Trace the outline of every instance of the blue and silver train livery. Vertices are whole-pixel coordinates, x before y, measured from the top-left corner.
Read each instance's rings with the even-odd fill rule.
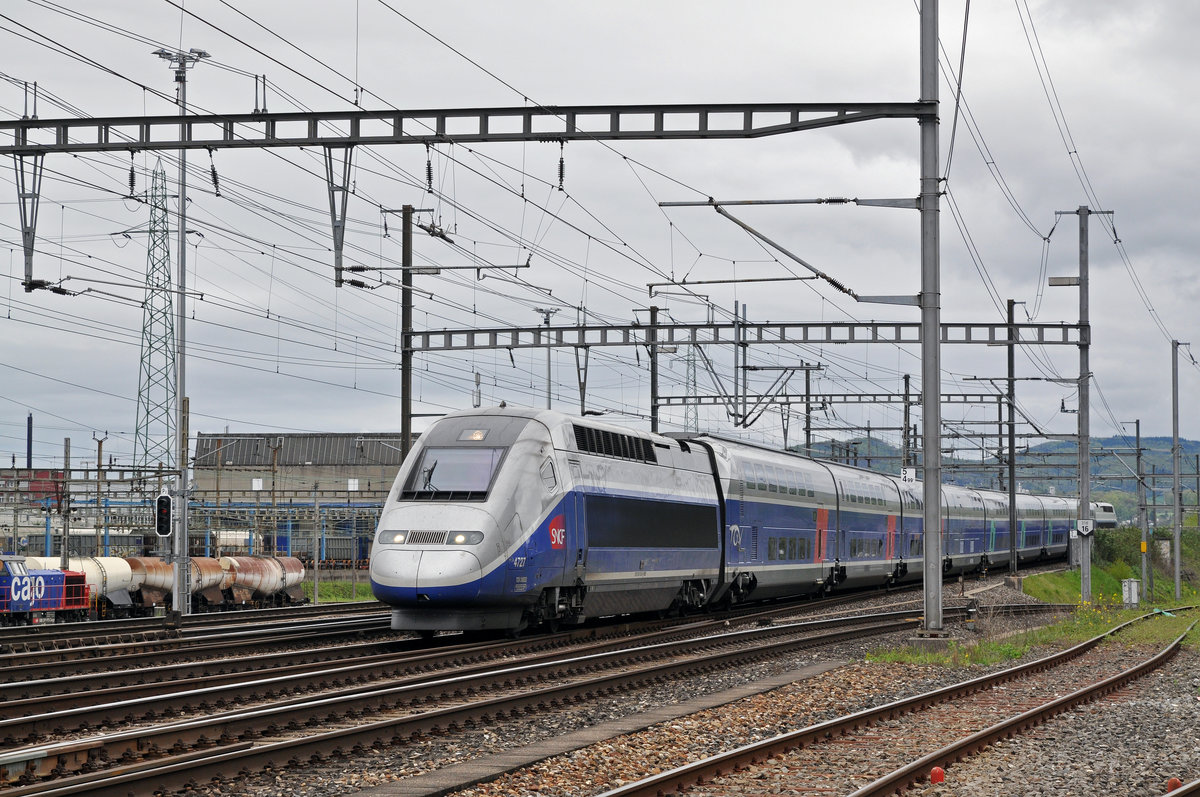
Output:
[[[886,475],[709,435],[658,435],[547,410],[496,408],[452,413],[432,424],[403,463],[383,509],[369,562],[374,595],[393,609],[392,627],[405,630],[517,630],[540,624],[551,628],[600,616],[681,609],[900,582],[921,577],[924,549],[922,486]],[[943,488],[942,570],[953,574],[1007,563],[1011,552],[1007,494],[948,486]],[[1017,556],[1022,562],[1064,555],[1076,512],[1074,502],[1059,497],[1020,495],[1017,500]]]

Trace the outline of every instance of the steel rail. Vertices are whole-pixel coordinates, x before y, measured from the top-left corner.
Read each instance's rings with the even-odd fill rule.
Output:
[[[419,699],[430,700],[447,684],[458,690],[475,687],[471,678],[489,679],[496,674],[546,677],[535,671],[545,667],[560,677],[562,670],[584,665],[589,668],[625,666],[625,659],[636,662],[640,657],[701,650],[718,645],[757,640],[787,631],[803,633],[822,630],[830,626],[863,625],[870,622],[917,622],[918,611],[859,618],[843,618],[733,631],[680,640],[677,633],[660,632],[647,639],[598,643],[581,650],[548,652],[509,662],[499,671],[491,660],[478,663],[448,662],[436,655],[411,662],[385,656],[378,661],[331,666],[323,663],[305,673],[286,668],[281,672],[234,673],[232,678],[199,678],[190,689],[186,683],[155,683],[146,688],[102,690],[98,702],[89,704],[81,694],[64,695],[69,708],[29,713],[21,709],[38,706],[42,698],[17,701],[0,724],[0,737],[9,742],[37,738],[50,726],[60,735],[77,728],[104,727],[142,717],[237,704],[266,695],[283,695],[325,689],[324,699],[348,699],[391,692],[398,694],[426,683],[433,687]],[[311,701],[312,696],[280,699],[276,707]],[[53,707],[57,703],[47,699],[46,706]],[[436,665],[441,672],[427,672]]]
[[[164,655],[195,656],[208,654],[227,655],[239,649],[250,650],[291,641],[315,641],[321,638],[337,638],[375,631],[390,631],[390,617],[385,614],[376,617],[336,618],[300,626],[290,624],[276,628],[265,628],[260,624],[255,630],[141,641],[134,640],[47,652],[14,653],[0,656],[0,681],[64,676],[97,669],[126,668],[162,662]]]
[[[31,652],[46,648],[59,649],[94,645],[102,641],[115,642],[140,634],[146,638],[161,637],[207,626],[257,623],[294,618],[312,618],[323,615],[338,616],[387,611],[375,600],[352,603],[294,606],[265,609],[243,609],[186,615],[176,620],[166,616],[146,617],[16,626],[0,628],[0,654]]]
[[[1168,797],[1188,797],[1192,795],[1200,795],[1200,779],[1198,779],[1182,785],[1172,790],[1167,793]]]
[[[5,682],[0,677],[0,721],[40,714],[77,711],[85,707],[156,696],[164,698],[154,709],[170,708],[170,697],[204,687],[226,686],[235,687],[250,679],[291,677],[293,692],[313,688],[306,682],[313,679],[324,688],[335,688],[344,684],[442,670],[464,673],[466,669],[505,657],[519,656],[525,664],[559,655],[564,647],[579,642],[566,633],[551,637],[538,638],[519,643],[509,641],[487,644],[444,645],[433,649],[416,640],[373,642],[256,655],[244,661],[224,658],[75,675],[62,678]],[[721,619],[651,630],[631,636],[623,635],[584,641],[573,650],[577,656],[625,646],[675,639],[720,629],[729,621]],[[1060,606],[1037,604],[1003,607],[1008,614],[1059,611]],[[844,616],[803,621],[802,627],[816,629],[854,621]],[[777,609],[745,616],[743,622],[770,623],[784,610]],[[867,617],[920,618],[920,610],[873,614]],[[949,610],[951,616],[960,617],[968,611],[961,607]],[[95,720],[83,717],[81,725]],[[228,702],[233,696],[217,698]]]
[[[1197,623],[1193,622],[1186,631],[1156,655],[1126,670],[998,723],[926,755],[854,792],[848,797],[879,797],[883,795],[898,794],[926,778],[933,766],[947,767],[965,757],[979,752],[998,740],[1024,732],[1078,705],[1106,695],[1164,664],[1177,654],[1184,639]]]
[[[669,622],[655,621],[620,624],[525,638],[519,641],[456,643],[457,636],[437,637],[432,644],[415,638],[377,641],[259,654],[242,659],[220,658],[142,665],[130,669],[129,661],[115,657],[103,672],[89,672],[49,678],[29,678],[29,671],[0,670],[0,719],[103,703],[169,688],[177,691],[196,685],[197,679],[208,679],[208,686],[245,678],[307,672],[352,658],[357,666],[387,661],[396,666],[421,669],[461,667],[464,661],[471,663],[553,650],[581,644],[577,651],[597,651],[620,644],[677,638],[682,634],[698,634],[728,627],[728,623],[772,623],[806,608],[830,609],[862,597],[825,600],[807,607],[786,606],[756,611],[719,613],[705,619]],[[997,608],[1010,611],[1028,609],[1025,605]],[[826,619],[830,623],[845,622],[837,616]],[[807,620],[814,628],[821,620]]]
[[[349,740],[363,745],[471,724],[498,716],[515,715],[549,705],[560,705],[669,678],[679,678],[720,670],[736,664],[770,659],[791,651],[869,635],[914,628],[916,619],[906,618],[817,635],[762,642],[757,638],[794,630],[784,626],[746,630],[684,642],[693,651],[682,660],[678,643],[659,643],[638,648],[494,669],[484,673],[442,678],[398,686],[352,691],[347,695],[283,701],[280,705],[223,712],[199,719],[128,730],[63,743],[36,745],[0,754],[0,773],[41,777],[81,769],[98,760],[130,762],[172,750],[233,743],[315,723],[327,725],[331,716],[359,716],[403,709],[403,704],[419,705],[433,699],[468,698],[458,704],[302,738],[280,741],[234,754],[239,769],[281,764],[280,751],[289,750],[288,761],[345,747]],[[483,700],[469,699],[480,692],[501,689],[521,689],[520,683],[534,683],[533,690]],[[606,667],[610,673],[566,683],[562,680]],[[152,780],[159,775],[146,774],[145,787],[164,785]],[[727,649],[739,640],[751,640],[750,646]],[[226,770],[223,758],[218,769],[227,777],[238,770]],[[104,776],[94,773],[90,777],[94,789]],[[44,729],[51,718],[43,716],[38,722]],[[645,663],[657,655],[671,660]],[[25,792],[4,790],[5,797]],[[725,650],[710,650],[720,644]]]
[[[1042,671],[1079,656],[1097,646],[1101,641],[1134,623],[1153,617],[1153,612],[1129,621],[1070,648],[1028,663],[919,695],[899,700],[747,745],[606,791],[597,797],[656,797],[681,791],[715,777],[762,763],[768,759],[848,733],[883,720],[890,719],[993,687],[999,684]]]

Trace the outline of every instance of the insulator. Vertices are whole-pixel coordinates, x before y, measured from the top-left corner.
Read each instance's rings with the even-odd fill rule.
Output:
[[[135,186],[136,184],[135,169],[132,164],[129,171],[129,196],[132,197],[135,195]]]
[[[213,151],[211,147],[208,150],[210,158],[210,173],[215,195],[215,196],[220,197],[219,180],[218,175],[213,158]]]
[[[564,158],[560,155],[558,167],[558,190],[563,192],[563,186],[565,171],[565,163]]]
[[[427,188],[427,192],[432,193],[433,191],[433,172],[431,160],[427,158],[426,168]]]

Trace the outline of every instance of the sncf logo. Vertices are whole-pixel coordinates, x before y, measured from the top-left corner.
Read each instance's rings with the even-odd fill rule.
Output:
[[[552,519],[549,526],[549,532],[551,545],[552,549],[564,549],[566,544],[565,537],[565,523],[564,516],[560,515]]]

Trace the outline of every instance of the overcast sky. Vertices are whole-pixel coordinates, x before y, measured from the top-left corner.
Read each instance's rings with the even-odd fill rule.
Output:
[[[33,114],[31,83],[38,82],[38,118],[175,113],[172,69],[152,51],[200,48],[212,55],[188,74],[188,104],[196,114],[355,108],[435,109],[547,105],[764,102],[910,102],[919,98],[917,8],[901,0],[829,2],[479,2],[139,0],[12,0],[0,9],[0,114]],[[940,225],[943,322],[1002,322],[1006,299],[1018,300],[1018,320],[1075,323],[1079,291],[1046,280],[1078,273],[1078,217],[1055,215],[1085,205],[1114,215],[1091,217],[1092,435],[1117,435],[1117,424],[1140,419],[1144,437],[1171,434],[1171,339],[1197,342],[1195,141],[1200,140],[1200,110],[1189,100],[1200,78],[1194,41],[1200,7],[1187,2],[1020,1],[971,4],[963,51],[964,2],[942,1],[941,172],[946,178]],[[346,242],[346,263],[376,268],[400,265],[399,218],[380,211],[408,204],[433,211],[419,218],[447,230],[456,246],[418,232],[413,249],[419,265],[528,264],[528,268],[417,275],[414,323],[420,329],[536,325],[554,308],[554,323],[629,324],[654,303],[677,322],[728,321],[735,302],[745,303],[749,321],[920,320],[916,308],[861,304],[823,284],[807,281],[699,285],[650,298],[649,283],[775,278],[808,273],[707,208],[660,208],[660,201],[915,197],[919,189],[917,123],[896,119],[741,141],[489,144],[402,145],[356,149]],[[189,153],[188,286],[203,294],[188,304],[186,369],[192,432],[398,431],[400,424],[398,272],[366,271],[372,290],[334,288],[328,201],[320,152],[274,149]],[[71,437],[73,464],[94,461],[97,438],[118,463],[133,460],[150,208],[128,195],[131,164],[140,198],[161,158],[175,214],[177,163],[174,152],[46,157],[34,274],[80,295],[22,291],[23,264],[13,171],[0,172],[0,233],[9,250],[0,302],[0,463],[24,465],[26,415],[35,416],[35,464],[61,464],[63,438]],[[845,204],[730,208],[744,222],[860,294],[915,294],[921,286],[918,213]],[[545,406],[545,352],[500,350],[417,356],[415,412],[431,415],[472,406],[477,373],[482,404]],[[751,365],[820,364],[813,392],[899,392],[906,373],[919,392],[919,349],[877,346],[751,347]],[[1078,376],[1077,348],[1024,346],[1017,359],[1019,408],[1045,433],[1074,432],[1077,389],[1054,381]],[[596,347],[589,356],[587,406],[620,423],[648,428],[649,367],[645,350]],[[1006,375],[1004,348],[943,346],[943,392],[980,393]],[[901,407],[841,405],[813,415],[819,438],[857,436],[850,428],[870,424],[876,436],[898,443]],[[777,445],[783,442],[781,414],[767,411],[750,429],[734,431],[722,407],[701,407],[700,427]],[[551,401],[568,412],[580,408],[575,352],[552,352]],[[943,406],[943,420],[963,432],[995,431],[996,404]],[[1200,377],[1185,348],[1180,360],[1181,434],[1200,438],[1193,401]],[[663,395],[687,391],[686,351],[663,357]],[[707,352],[723,384],[731,383],[732,351]],[[711,396],[719,390],[699,363],[695,392]],[[663,409],[663,430],[683,428],[684,412]],[[779,371],[757,371],[750,389],[766,390]],[[799,407],[788,425],[790,443],[803,437]],[[963,106],[954,108],[961,61]]]

